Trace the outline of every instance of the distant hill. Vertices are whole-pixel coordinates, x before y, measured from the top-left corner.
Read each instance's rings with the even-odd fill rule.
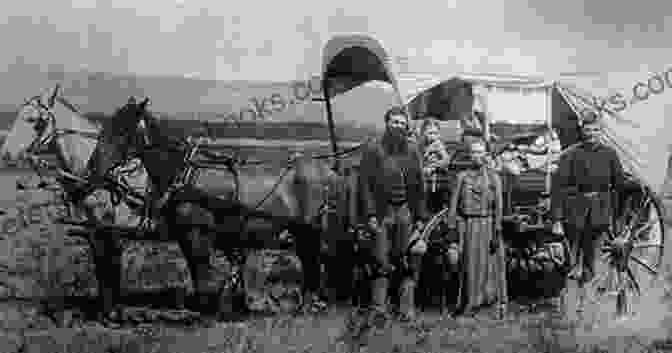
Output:
[[[262,124],[250,122],[243,122],[236,124],[225,122],[208,123],[214,138],[222,139],[242,138],[251,139],[265,139],[272,140],[276,139],[287,140],[329,140],[329,131],[325,123],[309,122],[267,123]],[[339,124],[336,129],[336,133],[341,141],[360,141],[377,133],[376,128],[358,126],[354,124]],[[198,130],[201,125],[199,121],[163,117],[166,125],[173,131],[179,131],[186,134]],[[0,139],[0,146],[4,138],[4,133],[10,129],[16,116],[16,112],[0,112],[0,131],[3,131],[3,135]],[[102,121],[110,117],[104,113],[90,113],[86,115],[97,121]]]
[[[24,66],[18,70],[0,73],[0,86],[3,92],[0,98],[0,129],[8,129],[15,116],[15,111],[26,98],[46,92],[57,84],[61,84],[64,96],[85,112],[108,115],[126,102],[129,96],[150,97],[152,101],[151,109],[163,118],[178,121],[186,127],[194,121],[205,120],[213,123],[221,133],[228,136],[238,134],[242,137],[262,136],[266,138],[284,134],[279,131],[285,129],[284,138],[314,134],[326,139],[326,122],[323,104],[310,101],[310,90],[315,95],[319,93],[318,81],[306,79],[292,82],[262,82],[202,80],[193,78],[120,75],[96,72],[43,72]],[[382,127],[382,116],[387,107],[393,103],[393,95],[378,88],[360,87],[334,100],[333,109],[334,118],[343,139],[357,139]],[[231,120],[239,120],[241,128],[236,130],[231,129]]]

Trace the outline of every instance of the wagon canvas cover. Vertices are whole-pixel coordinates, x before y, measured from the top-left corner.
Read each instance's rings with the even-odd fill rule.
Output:
[[[405,72],[396,61],[392,60],[380,42],[366,35],[354,34],[333,37],[326,45],[323,54],[322,75],[328,80],[329,96],[338,96],[371,80],[389,82],[398,104],[407,104],[412,115],[419,98],[425,92],[439,85],[446,85],[448,91],[462,82],[476,83],[494,88],[486,89],[488,109],[494,120],[503,120],[521,123],[530,123],[542,121],[549,116],[553,127],[566,127],[576,122],[567,122],[569,117],[585,110],[601,111],[602,123],[605,128],[606,142],[617,150],[626,168],[655,191],[660,193],[666,180],[668,159],[670,151],[666,130],[665,111],[667,104],[663,95],[652,96],[647,100],[628,105],[626,109],[617,112],[612,109],[600,109],[596,93],[606,99],[615,89],[627,96],[635,82],[646,80],[650,73],[610,74],[609,89],[598,90],[596,86],[583,88],[571,82],[508,75],[457,73],[422,74]],[[511,88],[519,88],[517,93]]]

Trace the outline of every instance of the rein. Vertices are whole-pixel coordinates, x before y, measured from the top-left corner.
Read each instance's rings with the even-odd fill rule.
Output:
[[[99,138],[99,132],[90,131],[86,130],[80,130],[65,128],[58,128],[53,131],[49,136],[50,140],[52,138],[75,134],[88,138],[95,139]]]
[[[96,139],[100,136],[98,131],[80,130],[68,128],[58,128],[54,127],[54,128],[48,135],[43,137],[39,136],[35,138],[28,149],[28,152],[33,152],[33,150],[42,148],[48,144],[56,138],[63,136],[70,135],[79,135],[85,138]],[[43,115],[44,114],[48,115],[48,118],[55,127],[56,124],[56,118],[52,111],[47,107],[44,106],[38,102],[38,106],[44,111]]]
[[[245,166],[250,165],[261,166],[270,164],[270,161],[255,161],[239,160],[237,157],[226,154],[222,155],[199,150],[204,145],[198,144],[189,144],[193,152],[185,157],[187,171],[185,171],[176,186],[179,188],[180,185],[190,183],[192,178],[193,172],[191,168],[200,168],[218,170],[225,170],[231,172],[234,176],[236,187],[236,198],[239,197],[239,175],[238,170],[240,166]],[[253,209],[257,210],[267,201],[278,188],[289,172],[295,167],[296,161],[305,155],[297,152],[291,155],[279,176],[277,178],[274,184],[261,200],[256,203]],[[317,160],[335,158],[344,158],[357,151],[372,140],[374,138],[370,138],[365,141],[357,145],[335,153],[331,153],[312,155],[309,158]],[[199,163],[192,160],[200,153],[205,154],[207,158],[214,160],[219,160],[224,162]],[[328,205],[323,205],[319,208],[325,211],[329,209]],[[154,145],[149,145],[144,148],[154,148],[159,147]],[[173,146],[161,146],[165,148],[176,148]],[[216,164],[225,164],[224,168]]]
[[[287,164],[271,189],[266,194],[256,205],[254,209],[257,209],[263,205],[277,189],[287,174],[295,165],[296,161],[304,156],[302,153],[293,153],[288,160]],[[343,159],[347,156],[357,151],[372,140],[374,138],[370,138],[365,141],[357,145],[342,151],[335,152],[324,154],[311,155],[309,158],[317,160],[334,158]],[[323,205],[319,207],[321,212],[326,212],[331,208],[327,205]]]

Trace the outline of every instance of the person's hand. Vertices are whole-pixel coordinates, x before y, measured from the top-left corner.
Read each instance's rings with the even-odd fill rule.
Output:
[[[373,216],[371,217],[369,217],[368,224],[368,226],[372,229],[377,230],[379,226],[379,223],[377,217]]]
[[[458,221],[456,216],[452,215],[453,216],[448,216],[446,221],[447,227],[448,229],[452,230],[456,230],[458,227]]]
[[[423,239],[419,239],[410,250],[409,252],[414,255],[423,255],[427,252],[428,248],[428,246],[425,240]]]

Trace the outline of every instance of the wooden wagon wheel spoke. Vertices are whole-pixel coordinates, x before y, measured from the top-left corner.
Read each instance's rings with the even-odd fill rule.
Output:
[[[611,294],[618,289],[618,273],[614,271],[609,271],[608,274],[608,278],[604,286],[605,287],[601,287],[598,289],[602,289],[603,295],[607,296]]]
[[[659,222],[659,220],[657,219],[651,219],[636,229],[632,229],[631,231],[634,236],[633,238],[639,238],[640,234],[652,228],[655,224]]]
[[[590,297],[601,297],[608,293],[610,288],[613,281],[613,271],[605,271],[596,277],[591,281],[589,283],[586,287],[586,292],[593,292],[597,295]],[[590,300],[596,302],[597,299],[593,300]]]
[[[642,202],[642,204],[640,208],[638,209],[642,210],[647,209],[650,205],[652,201],[652,198],[649,196],[647,196]]]
[[[611,288],[612,290],[608,293],[611,295],[617,295],[620,291],[624,290],[627,285],[627,284],[623,279],[624,275],[623,272],[622,272],[615,269],[611,272],[614,274],[612,278]]]
[[[608,244],[609,242],[614,240],[617,236],[617,234],[621,234],[621,232],[620,231],[610,230],[606,232],[607,238],[603,241]],[[616,228],[620,229],[617,224]]]
[[[647,221],[642,225],[639,224],[645,220],[642,220],[643,216],[636,211],[637,210],[629,209],[626,214],[622,217],[622,221],[616,221],[616,228],[619,230],[616,232],[619,236],[623,236],[628,239],[632,238],[634,233],[638,235],[652,226],[659,220],[657,219],[651,219]],[[648,207],[649,203],[647,201],[644,207]]]
[[[659,272],[655,269],[649,264],[643,260],[631,254],[629,258],[633,261],[638,264],[644,268],[650,273],[655,276],[657,276]]]
[[[635,220],[638,218],[636,213],[635,210],[629,208],[622,217],[618,220],[617,221],[617,225],[618,225],[622,228],[626,228],[632,226]]]
[[[623,273],[619,271],[614,271],[615,273],[615,277],[616,277],[613,281],[612,286],[613,290],[610,292],[613,294],[617,294],[622,291],[625,290],[627,284],[623,279]]]
[[[626,272],[626,273],[633,288],[636,292],[638,296],[641,296],[641,288],[633,273],[631,268],[628,265]]]

